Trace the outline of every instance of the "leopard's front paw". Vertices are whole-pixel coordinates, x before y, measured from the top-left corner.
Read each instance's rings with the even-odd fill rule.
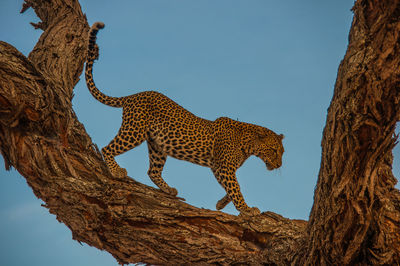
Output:
[[[261,212],[260,211],[257,207],[248,207],[240,211],[240,215],[238,216],[255,216],[260,215]]]
[[[162,188],[162,190],[163,192],[168,194],[172,196],[176,196],[178,194],[177,189],[170,187],[166,188]]]

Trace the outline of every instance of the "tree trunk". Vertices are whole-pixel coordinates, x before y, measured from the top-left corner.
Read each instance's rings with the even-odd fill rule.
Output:
[[[392,150],[396,143],[395,126],[400,117],[400,22],[400,1],[364,1],[357,1],[354,7],[354,18],[349,37],[349,45],[345,57],[340,65],[333,98],[329,109],[322,142],[322,157],[320,170],[307,232],[309,236],[306,264],[332,264],[336,265],[359,264],[398,264],[400,260],[400,193],[394,187],[397,182],[392,173]]]
[[[242,263],[247,264],[400,264],[400,193],[394,187],[396,181],[391,172],[392,156],[391,151],[395,144],[394,128],[400,117],[399,63],[400,59],[400,5],[398,1],[357,1],[348,50],[339,70],[334,96],[330,107],[324,132],[321,168],[315,194],[315,200],[309,222],[287,219],[277,214],[267,212],[250,220],[211,210],[198,209],[164,193],[130,179],[113,179],[103,161],[101,155],[75,116],[71,103],[73,89],[82,71],[85,56],[88,25],[77,0],[50,1],[46,0],[25,1],[23,11],[32,6],[42,22],[34,25],[44,32],[28,59],[8,43],[0,42],[0,149],[8,169],[12,166],[24,176],[37,197],[41,198],[50,212],[71,229],[74,239],[111,253],[120,263],[181,264],[219,263],[224,264]]]

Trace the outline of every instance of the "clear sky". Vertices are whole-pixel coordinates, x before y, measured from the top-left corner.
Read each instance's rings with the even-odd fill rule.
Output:
[[[319,169],[321,154],[320,142],[339,64],[346,50],[348,34],[352,18],[352,0],[323,1],[211,0],[176,0],[106,1],[82,0],[81,4],[90,24],[96,21],[103,21],[107,27],[99,33],[100,59],[94,66],[94,77],[97,85],[105,93],[114,96],[123,96],[149,89],[160,91],[196,115],[212,120],[224,116],[264,126],[285,135],[283,165],[279,170],[267,171],[264,162],[253,156],[236,172],[244,195],[249,206],[256,206],[262,211],[273,211],[289,218],[308,219]],[[21,176],[14,170],[7,172],[0,166],[0,265],[76,265],[118,265],[110,255],[72,240],[71,232],[43,207]],[[208,168],[168,158],[163,176],[170,185],[177,188],[180,196],[194,206],[212,209],[224,193]],[[108,107],[98,102],[88,93],[83,76],[76,88],[73,103],[74,110],[94,142],[101,148],[115,136],[121,122],[121,109]],[[39,21],[32,10],[19,14],[23,0],[1,0],[0,5],[0,40],[10,43],[26,55],[30,52],[41,33],[28,24]],[[154,186],[147,176],[148,160],[146,144],[117,157],[119,165],[128,169],[128,174],[140,182]],[[399,176],[400,149],[395,149],[394,175]],[[237,214],[231,203],[224,211]]]

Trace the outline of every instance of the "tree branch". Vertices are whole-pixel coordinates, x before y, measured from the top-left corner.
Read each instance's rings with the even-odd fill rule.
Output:
[[[158,190],[136,182],[129,178],[121,180],[113,179],[103,161],[100,153],[77,119],[71,107],[72,90],[81,72],[85,54],[84,50],[88,26],[77,1],[28,1],[42,20],[44,33],[27,59],[8,43],[0,42],[0,100],[2,104],[0,111],[0,149],[7,164],[16,168],[26,179],[37,197],[42,199],[50,212],[71,229],[74,239],[110,252],[120,263],[143,262],[154,264],[177,263],[271,263],[280,264],[290,262],[303,242],[306,222],[286,219],[276,214],[268,212],[253,220],[247,220],[220,212],[195,208]]]

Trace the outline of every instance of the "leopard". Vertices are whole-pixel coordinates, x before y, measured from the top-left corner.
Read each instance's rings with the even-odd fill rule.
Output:
[[[236,176],[236,171],[252,155],[259,157],[265,164],[268,170],[273,170],[281,167],[284,150],[282,142],[284,134],[277,134],[268,128],[223,117],[218,118],[213,121],[196,116],[160,92],[154,91],[145,91],[123,97],[115,97],[104,94],[95,85],[93,75],[93,64],[99,57],[99,48],[96,41],[98,31],[105,27],[103,22],[95,22],[89,30],[85,74],[86,84],[92,96],[105,105],[122,108],[122,124],[116,136],[111,140],[109,144],[101,149],[102,156],[113,178],[127,178],[127,170],[119,166],[115,161],[115,157],[146,142],[148,147],[149,163],[148,175],[154,184],[163,192],[173,196],[177,196],[177,190],[166,183],[161,174],[168,156],[210,168],[218,182],[226,192],[225,196],[216,203],[216,210],[222,210],[231,200],[241,215],[250,216],[260,215],[258,207],[249,207],[246,203],[241,192]]]

